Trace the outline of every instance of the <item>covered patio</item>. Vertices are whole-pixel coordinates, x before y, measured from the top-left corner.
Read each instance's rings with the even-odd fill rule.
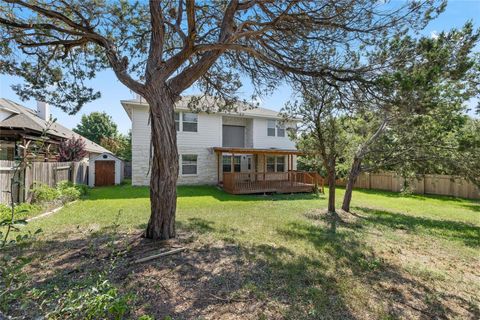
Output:
[[[297,150],[273,149],[238,148],[226,147],[215,147],[213,149],[217,156],[217,167],[218,185],[224,189],[227,193],[236,194],[278,193],[312,192],[316,185],[323,194],[324,179],[317,173],[313,172],[299,171],[294,169],[294,157],[303,154]]]

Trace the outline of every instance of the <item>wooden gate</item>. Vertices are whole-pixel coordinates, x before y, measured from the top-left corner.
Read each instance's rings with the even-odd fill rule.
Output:
[[[115,183],[115,161],[95,161],[95,186],[105,186],[114,185]]]

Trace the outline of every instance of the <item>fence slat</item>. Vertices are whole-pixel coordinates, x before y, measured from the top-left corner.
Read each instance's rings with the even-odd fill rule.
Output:
[[[447,175],[420,175],[415,179],[409,181],[410,188],[417,194],[423,194],[444,195],[474,199],[480,199],[480,189],[473,183],[465,179]],[[392,172],[380,172],[378,173],[362,173],[357,179],[354,188],[372,189],[399,192],[404,188],[404,179]],[[337,186],[345,186],[347,182],[343,179],[338,179]]]
[[[42,183],[54,187],[59,181],[68,180],[75,184],[88,184],[88,162],[32,162],[20,173],[22,184],[21,188],[17,188],[14,193],[15,197],[15,201],[31,201],[31,193],[30,191],[35,183]],[[14,172],[11,168],[15,166],[15,161],[0,160],[0,203],[5,204],[10,204],[10,183]]]

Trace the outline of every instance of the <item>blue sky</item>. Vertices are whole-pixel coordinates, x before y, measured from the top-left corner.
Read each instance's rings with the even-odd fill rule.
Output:
[[[130,99],[134,97],[130,90],[124,86],[119,82],[111,71],[106,71],[98,74],[91,84],[95,89],[100,91],[103,96],[99,99],[86,105],[82,109],[77,115],[70,116],[58,109],[53,107],[52,112],[53,116],[57,118],[59,122],[67,127],[71,128],[75,127],[80,120],[82,114],[87,114],[94,111],[104,111],[110,115],[117,124],[122,133],[127,133],[131,126],[130,120],[121,105],[119,101],[125,99]],[[480,0],[450,0],[444,13],[437,19],[431,22],[423,32],[427,35],[432,35],[436,33],[456,27],[460,27],[468,20],[473,20],[476,28],[480,28]],[[291,97],[292,92],[288,86],[282,85],[270,96],[262,97],[260,106],[276,110],[280,110],[282,107]],[[9,99],[20,103],[31,108],[35,108],[36,104],[33,100],[21,102],[11,88],[11,85],[21,83],[21,79],[9,76],[0,75],[0,97]],[[246,81],[241,91],[241,95],[247,97],[251,94],[252,90],[251,84]]]

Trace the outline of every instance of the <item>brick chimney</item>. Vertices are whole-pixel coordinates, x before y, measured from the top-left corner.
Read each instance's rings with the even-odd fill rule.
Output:
[[[50,120],[50,107],[46,102],[38,101],[37,101],[37,116],[41,118],[46,121]]]

